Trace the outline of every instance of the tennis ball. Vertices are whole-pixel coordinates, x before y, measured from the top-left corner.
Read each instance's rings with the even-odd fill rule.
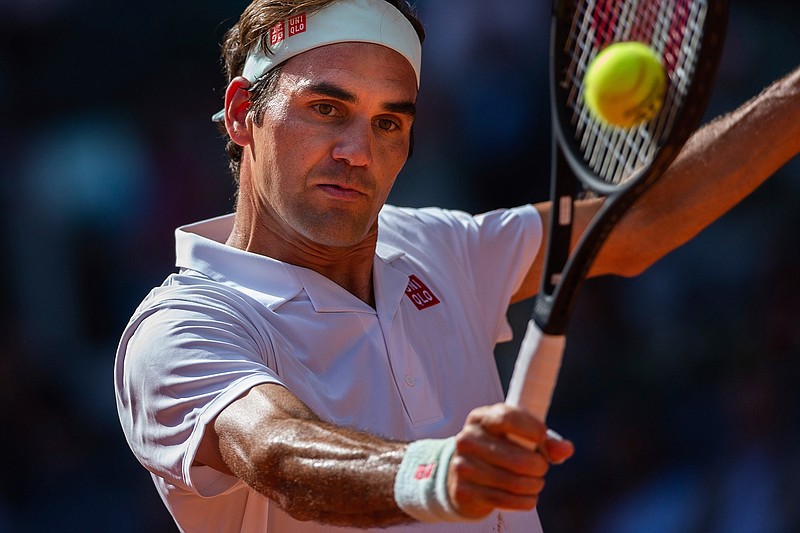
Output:
[[[594,117],[605,123],[625,128],[629,128],[653,118],[662,105],[666,88],[666,75],[658,57],[646,44],[632,41],[614,43],[601,50],[588,66],[583,83],[583,95],[585,104]]]

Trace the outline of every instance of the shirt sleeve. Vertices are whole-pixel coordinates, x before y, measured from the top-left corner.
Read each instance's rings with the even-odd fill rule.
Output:
[[[229,404],[255,385],[281,382],[274,371],[274,360],[268,333],[259,330],[259,322],[249,315],[258,312],[246,302],[225,291],[212,288],[184,290],[170,290],[140,307],[125,330],[118,350],[115,371],[117,405],[124,433],[135,456],[152,473],[181,488],[208,496],[222,492],[237,482],[236,478],[204,469],[202,476],[192,477],[192,465],[206,426]]]
[[[480,299],[486,303],[491,316],[499,316],[495,337],[498,342],[511,341],[512,331],[507,319],[507,311],[512,297],[520,288],[541,248],[543,233],[542,221],[538,211],[531,204],[513,209],[497,210],[475,216],[477,231],[469,234],[467,250],[477,278],[480,282],[475,286]]]

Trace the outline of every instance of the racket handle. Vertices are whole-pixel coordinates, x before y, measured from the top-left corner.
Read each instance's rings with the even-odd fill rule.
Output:
[[[532,318],[528,324],[513,371],[506,400],[507,404],[523,408],[541,420],[545,421],[557,379],[565,346],[566,339],[564,335],[552,335],[544,334]]]

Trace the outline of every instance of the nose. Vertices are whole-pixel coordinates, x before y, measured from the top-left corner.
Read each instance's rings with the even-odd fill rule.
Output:
[[[350,166],[364,167],[368,166],[372,163],[373,145],[373,132],[371,123],[368,119],[354,118],[343,127],[340,136],[333,148],[332,153],[332,157],[338,161],[346,161]]]

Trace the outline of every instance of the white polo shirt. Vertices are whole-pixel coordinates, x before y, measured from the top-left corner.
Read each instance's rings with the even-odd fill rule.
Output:
[[[323,419],[393,439],[445,438],[458,432],[471,409],[504,400],[493,354],[496,342],[510,340],[511,330],[506,319],[506,308],[538,251],[542,237],[541,219],[532,205],[475,216],[438,209],[406,209],[386,206],[379,217],[379,240],[373,264],[375,310],[328,279],[311,270],[225,246],[234,220],[232,214],[176,229],[177,265],[181,270],[151,292],[135,312],[121,339],[114,371],[118,411],[127,440],[137,458],[150,472],[162,498],[182,531],[308,533],[351,530],[296,521],[238,479],[205,467],[191,466],[206,425],[233,400],[258,383],[281,383]],[[476,523],[411,525],[378,530],[394,532],[533,532],[541,530],[535,513],[502,512]]]

